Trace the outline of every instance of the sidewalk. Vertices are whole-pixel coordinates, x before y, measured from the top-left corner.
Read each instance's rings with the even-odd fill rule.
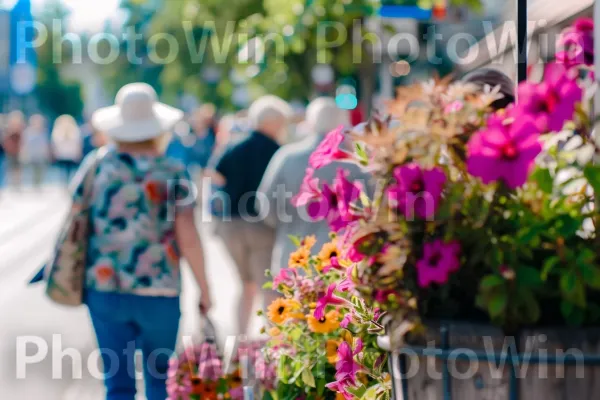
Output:
[[[103,400],[103,388],[100,380],[94,378],[86,364],[90,361],[92,374],[97,371],[94,354],[95,340],[85,307],[69,309],[56,306],[45,298],[42,286],[26,287],[27,279],[34,274],[47,257],[68,203],[68,195],[60,188],[46,188],[41,192],[26,191],[21,193],[5,192],[0,193],[0,286],[0,399],[89,400]],[[212,237],[207,225],[201,228],[207,260],[209,278],[213,288],[213,309],[211,314],[221,338],[235,333],[234,325],[237,299],[240,289],[236,273],[220,242]],[[182,312],[181,335],[198,335],[201,324],[197,308],[197,290],[190,272],[184,266],[184,290],[182,298]],[[26,336],[41,338],[49,345],[48,354],[41,363],[27,365],[25,379],[17,379],[17,354],[18,340],[29,343],[25,348],[27,356],[32,357],[38,349],[33,339]],[[73,360],[67,354],[67,348],[76,348],[83,358],[84,372],[79,376],[79,369],[73,370]],[[255,320],[254,331],[258,330],[259,321]],[[62,376],[51,376],[60,372],[62,365]]]

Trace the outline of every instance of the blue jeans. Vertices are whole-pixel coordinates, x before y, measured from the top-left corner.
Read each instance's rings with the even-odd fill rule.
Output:
[[[136,349],[140,349],[142,354],[146,396],[147,400],[165,400],[167,396],[165,383],[168,369],[168,362],[175,349],[180,316],[180,307],[179,298],[152,297],[93,291],[87,291],[86,296],[86,303],[89,309],[103,361],[107,400],[134,400],[136,393],[134,358]]]

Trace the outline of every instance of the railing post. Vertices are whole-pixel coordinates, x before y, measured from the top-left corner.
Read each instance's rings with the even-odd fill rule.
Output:
[[[528,31],[528,13],[527,0],[516,0],[517,14],[517,68],[517,79],[519,83],[527,79],[527,53]]]

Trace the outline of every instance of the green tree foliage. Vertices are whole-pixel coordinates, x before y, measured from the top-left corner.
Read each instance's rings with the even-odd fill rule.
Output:
[[[60,63],[55,62],[55,56],[54,35],[48,35],[48,38],[38,50],[37,54],[38,58],[38,84],[36,90],[40,108],[45,113],[51,118],[64,114],[69,114],[79,119],[82,115],[84,106],[82,98],[81,87],[80,83],[66,81],[61,77],[60,70]],[[57,19],[63,20],[67,14],[65,10],[59,2],[53,2],[48,5],[45,13],[40,20],[48,26],[52,26],[50,21]]]

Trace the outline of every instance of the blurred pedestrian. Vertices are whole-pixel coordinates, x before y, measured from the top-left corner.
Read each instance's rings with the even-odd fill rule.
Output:
[[[50,142],[48,132],[46,119],[41,114],[35,114],[30,117],[28,126],[23,133],[19,157],[22,163],[30,169],[32,173],[34,187],[41,187],[45,174],[47,168],[51,160]]]
[[[22,142],[23,135],[26,125],[24,115],[18,111],[14,111],[9,114],[7,118],[5,127],[2,138],[2,145],[5,155],[5,165],[3,169],[7,179],[8,185],[16,189],[20,188],[22,181],[22,170],[19,156]]]
[[[252,304],[266,281],[265,270],[269,268],[274,241],[274,233],[271,228],[259,222],[258,212],[255,207],[255,195],[266,168],[272,157],[279,148],[278,140],[285,135],[291,110],[286,102],[276,96],[265,96],[254,102],[250,108],[249,115],[254,131],[245,139],[231,146],[219,156],[214,165],[214,169],[209,175],[220,188],[211,197],[212,212],[220,217],[217,230],[237,268],[242,284],[242,292],[238,305],[238,328],[241,333],[247,333],[249,322],[254,309]],[[270,301],[268,294],[264,293],[263,302]]]
[[[52,152],[54,159],[58,166],[64,173],[67,183],[69,182],[74,172],[82,160],[83,154],[83,140],[81,132],[77,123],[73,117],[69,115],[62,115],[55,120],[51,136]]]
[[[190,125],[195,136],[195,140],[190,150],[189,160],[191,167],[202,169],[206,168],[214,148],[216,140],[216,131],[215,124],[216,110],[214,105],[210,104],[206,104],[199,107],[192,115],[190,119]]]
[[[275,154],[268,167],[259,189],[260,198],[269,200],[263,203],[257,202],[261,215],[265,215],[265,222],[276,230],[276,238],[271,267],[271,273],[276,274],[283,268],[287,268],[290,254],[296,250],[289,235],[301,237],[315,235],[319,246],[330,241],[329,233],[330,229],[325,221],[315,222],[306,218],[307,212],[299,209],[292,204],[291,198],[299,192],[309,161],[310,156],[322,141],[327,133],[342,125],[347,127],[350,123],[348,112],[337,107],[334,98],[321,97],[312,101],[307,108],[305,128],[311,131],[310,135],[299,142],[284,146]],[[333,182],[338,168],[342,167],[342,163],[336,162],[315,172],[315,176],[326,182]],[[357,166],[343,163],[343,168],[347,169],[350,173],[348,177],[350,181],[359,180],[366,181],[367,177]]]
[[[163,400],[167,397],[165,383],[169,359],[175,348],[180,317],[180,298],[181,286],[180,257],[186,258],[201,290],[200,310],[205,313],[211,308],[209,289],[205,272],[202,246],[194,219],[194,200],[189,189],[189,177],[183,164],[164,156],[165,134],[184,116],[181,111],[158,102],[156,93],[148,84],[137,83],[124,86],[117,95],[116,105],[98,110],[91,119],[94,127],[104,133],[116,146],[99,161],[94,171],[89,171],[90,163],[85,160],[75,179],[74,207],[82,207],[84,176],[94,174],[94,184],[90,202],[91,228],[86,276],[86,301],[102,355],[108,400],[134,400],[136,393],[135,375],[129,367],[134,364],[135,352],[130,346],[134,342],[142,352],[146,399]]]

